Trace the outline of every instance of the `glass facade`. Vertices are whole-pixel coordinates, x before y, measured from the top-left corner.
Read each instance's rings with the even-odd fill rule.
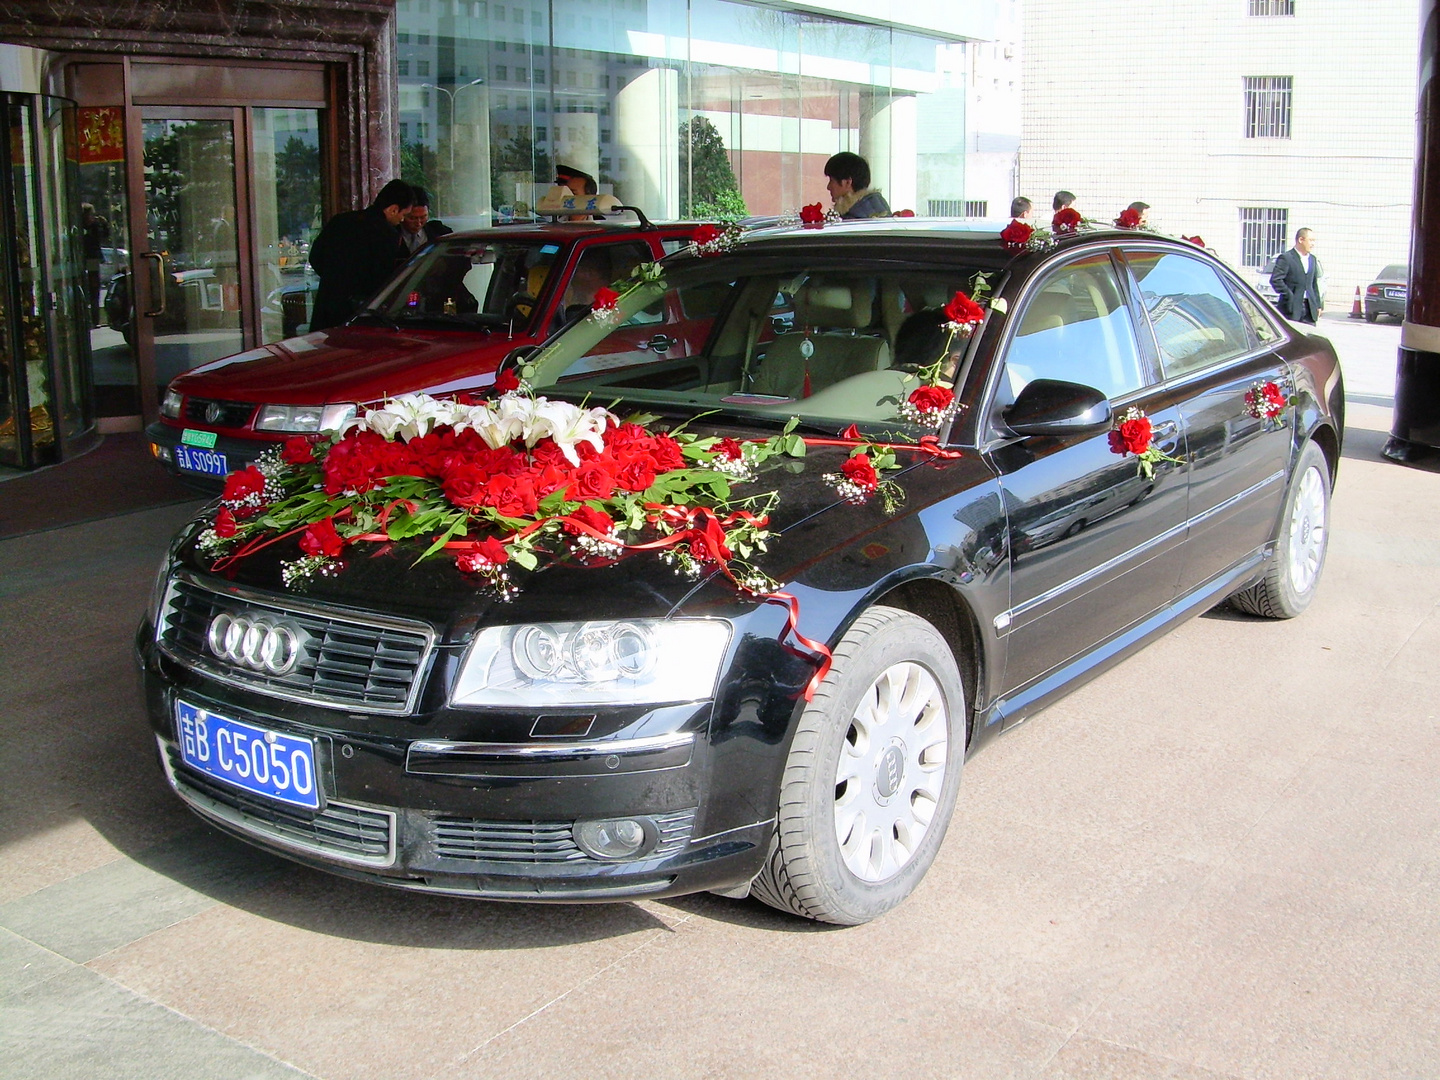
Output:
[[[551,183],[558,163],[595,175],[601,188],[657,219],[779,214],[816,201],[829,205],[822,165],[831,154],[849,149],[869,160],[873,181],[896,209],[965,204],[965,44],[958,39],[719,0],[503,3],[498,0],[398,0],[399,131],[404,177],[434,192],[433,213],[455,227],[475,226],[527,213]]]

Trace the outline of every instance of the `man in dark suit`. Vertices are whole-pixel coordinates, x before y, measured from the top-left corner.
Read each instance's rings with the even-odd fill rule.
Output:
[[[1319,262],[1312,252],[1316,239],[1312,229],[1302,228],[1297,231],[1294,247],[1284,252],[1276,259],[1270,278],[1271,284],[1277,294],[1277,306],[1284,315],[1293,321],[1315,324],[1324,305],[1319,283],[1322,273]]]
[[[415,201],[402,220],[399,230],[399,262],[403,263],[423,247],[437,239],[452,232],[451,228],[440,221],[429,217],[429,193],[417,184],[414,188]]]
[[[397,228],[414,201],[414,189],[406,182],[395,178],[384,186],[369,207],[363,210],[343,212],[332,217],[312,244],[308,260],[320,278],[310,324],[311,331],[326,329],[347,322],[391,276],[395,270],[398,239]]]

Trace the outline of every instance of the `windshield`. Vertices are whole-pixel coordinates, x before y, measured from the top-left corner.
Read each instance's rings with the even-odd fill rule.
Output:
[[[594,401],[784,418],[793,416],[842,427],[852,422],[905,429],[900,406],[920,384],[917,373],[944,358],[939,374],[942,384],[951,380],[970,340],[948,332],[943,309],[960,289],[971,293],[976,267],[931,268],[895,265],[767,259],[740,256],[690,260],[666,267],[660,281],[640,283],[635,279],[613,285],[622,295],[613,313],[593,312],[546,345],[527,365],[526,376],[538,392],[589,395]]]
[[[1404,264],[1393,264],[1385,266],[1378,276],[1377,280],[1408,281],[1408,265]]]
[[[537,308],[539,299],[561,257],[562,244],[532,240],[442,240],[413,259],[363,312],[399,323],[424,323],[490,326],[514,325],[517,329],[528,325]]]

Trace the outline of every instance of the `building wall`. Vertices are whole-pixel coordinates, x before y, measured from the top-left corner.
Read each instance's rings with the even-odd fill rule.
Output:
[[[1418,0],[1359,5],[1349,0],[1293,0],[1294,16],[1250,16],[1250,0],[1183,0],[1140,8],[1125,0],[1026,0],[1021,192],[1047,207],[1056,188],[1073,190],[1082,214],[1108,222],[1133,199],[1151,203],[1150,223],[1163,232],[1199,235],[1225,259],[1241,266],[1241,207],[1288,209],[1288,246],[1297,227],[1315,228],[1331,311],[1349,305],[1356,286],[1365,284],[1387,263],[1405,261],[1409,251],[1414,155]],[[1245,138],[1243,79],[1249,75],[1293,78],[1292,131],[1290,138]]]

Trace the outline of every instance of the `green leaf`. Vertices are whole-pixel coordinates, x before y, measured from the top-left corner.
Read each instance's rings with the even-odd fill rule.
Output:
[[[417,564],[442,550],[447,543],[456,538],[468,534],[467,523],[468,519],[466,515],[460,514],[452,524],[414,561]]]
[[[534,551],[527,547],[517,547],[509,551],[510,560],[527,570],[535,570],[538,565],[538,560]]]
[[[798,458],[806,455],[807,447],[803,437],[795,434],[790,434],[785,437],[783,452],[789,456]]]

